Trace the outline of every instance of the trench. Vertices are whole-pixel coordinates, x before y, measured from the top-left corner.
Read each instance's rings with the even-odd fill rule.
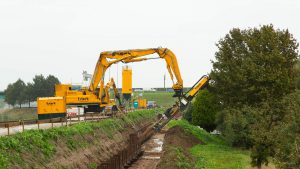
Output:
[[[150,123],[138,129],[136,132],[130,134],[128,142],[126,146],[118,152],[112,156],[109,160],[97,166],[97,169],[151,169],[155,169],[160,160],[162,154],[165,132],[166,131],[156,132],[153,129],[153,123]]]
[[[165,132],[159,132],[159,133],[155,133],[152,137],[143,144],[141,148],[142,153],[140,157],[135,161],[134,161],[128,169],[155,169],[159,162],[161,157],[163,148]]]

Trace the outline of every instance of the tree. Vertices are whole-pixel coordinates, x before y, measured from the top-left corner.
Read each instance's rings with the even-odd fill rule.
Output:
[[[46,82],[47,86],[46,85],[47,92],[46,90],[47,96],[54,96],[55,92],[55,86],[56,84],[60,84],[60,82],[58,78],[52,75],[50,75],[46,78]]]
[[[285,96],[295,91],[296,78],[298,73],[294,67],[299,56],[297,49],[299,45],[288,30],[275,30],[273,25],[267,25],[257,28],[242,30],[236,28],[231,30],[224,38],[219,41],[217,45],[218,49],[216,53],[216,61],[213,61],[213,69],[210,75],[214,81],[213,92],[222,105],[223,111],[218,115],[221,128],[223,133],[231,133],[224,137],[234,136],[238,134],[244,136],[229,138],[234,143],[242,143],[242,145],[247,145],[252,146],[252,160],[259,168],[263,163],[268,164],[268,157],[275,151],[269,148],[274,146],[274,141],[271,137],[275,136],[275,130],[285,117],[287,113],[282,101]],[[236,120],[229,120],[236,117]]]
[[[56,76],[50,75],[46,78],[42,75],[36,75],[33,79],[32,89],[33,95],[32,94],[34,100],[38,97],[47,97],[54,96],[55,89],[55,84],[59,84],[60,83],[58,79],[58,78],[54,77]]]
[[[300,91],[297,91],[297,92],[290,95],[285,98],[284,102],[286,102],[286,107],[288,107],[289,112],[288,116],[286,116],[284,123],[282,123],[278,129],[278,137],[274,154],[274,159],[275,157],[276,161],[278,167],[283,169],[290,168],[299,168],[300,164]],[[294,106],[289,106],[292,105]]]
[[[18,79],[15,83],[11,84],[10,83],[5,91],[5,101],[9,104],[13,106],[16,104],[19,104],[20,108],[22,103],[23,104],[25,101],[25,97],[24,93],[26,88],[26,84],[20,79]]]
[[[219,110],[219,104],[216,99],[215,95],[211,93],[206,89],[200,91],[199,92],[194,103],[193,102],[192,117],[192,123],[201,127],[208,131],[212,131],[216,128],[215,117],[216,119],[216,114]]]
[[[298,61],[296,65],[296,69],[298,72],[298,74],[296,83],[296,87],[299,91],[300,89],[300,59],[298,59]]]
[[[10,83],[5,91],[5,101],[9,104],[15,106],[13,105],[19,104],[21,108],[21,104],[28,102],[30,108],[30,103],[31,101],[35,101],[38,97],[47,97],[54,96],[55,89],[55,85],[60,83],[58,79],[54,75],[50,75],[46,78],[42,75],[36,75],[33,79],[33,83],[29,83],[25,84],[21,79],[17,80],[15,83],[11,84]]]
[[[13,84],[9,84],[5,91],[4,92],[5,98],[5,102],[9,104],[10,105],[14,106],[16,103],[16,93],[14,91]]]
[[[33,85],[32,83],[27,83],[25,91],[23,93],[25,96],[26,101],[28,102],[28,106],[30,107],[30,103],[33,101],[35,101],[36,97],[35,99]]]
[[[32,89],[33,95],[35,99],[38,97],[45,97],[47,96],[46,92],[47,94],[46,87],[47,85],[45,77],[42,75],[36,75],[33,79],[33,84]]]

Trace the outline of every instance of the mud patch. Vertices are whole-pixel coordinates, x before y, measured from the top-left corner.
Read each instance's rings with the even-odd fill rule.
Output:
[[[192,161],[195,161],[191,155],[190,156],[189,149],[192,147],[198,144],[204,144],[194,136],[189,133],[186,133],[181,127],[177,126],[174,127],[169,129],[166,134],[164,140],[165,138],[163,149],[163,154],[159,163],[156,168],[157,169],[176,169],[189,168],[193,168],[194,166],[194,162]]]

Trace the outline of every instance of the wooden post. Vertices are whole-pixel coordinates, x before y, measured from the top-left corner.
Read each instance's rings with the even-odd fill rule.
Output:
[[[10,135],[10,127],[9,129],[10,126],[8,122],[7,124],[5,124],[7,128],[7,135]]]
[[[51,124],[51,128],[53,128],[53,119],[51,118],[50,120]]]
[[[63,118],[61,116],[60,120],[61,122],[61,126],[63,126]]]
[[[24,133],[24,121],[23,120],[21,121],[22,125],[22,130]]]
[[[68,126],[67,121],[68,123],[68,117],[66,117],[66,128]]]
[[[38,130],[40,128],[39,121],[37,119]]]

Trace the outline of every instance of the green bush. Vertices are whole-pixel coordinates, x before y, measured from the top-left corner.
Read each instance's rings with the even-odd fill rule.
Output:
[[[218,103],[216,98],[214,94],[210,93],[207,89],[206,89],[199,91],[199,92],[194,103],[193,102],[192,113],[192,122],[193,124],[201,127],[208,131],[212,131],[216,128],[215,117],[216,119],[216,114],[220,109],[219,103]]]

